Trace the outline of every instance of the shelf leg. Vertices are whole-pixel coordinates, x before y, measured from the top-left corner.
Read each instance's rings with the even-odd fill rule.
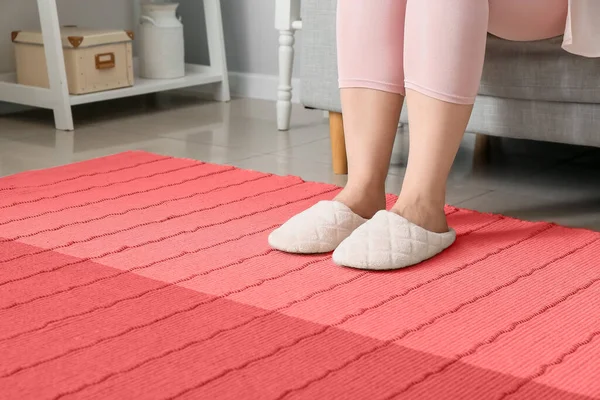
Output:
[[[50,89],[53,97],[53,107],[56,129],[61,130],[73,130],[74,128],[68,89],[67,79],[60,33],[60,28],[56,0],[37,0],[39,15],[43,38]]]
[[[214,96],[215,100],[226,102],[230,100],[230,90],[224,38],[220,0],[204,0],[204,7],[206,22],[210,64],[211,68],[219,72],[222,76],[222,81],[215,85]]]
[[[58,130],[55,133],[55,152],[57,166],[59,164],[73,163],[74,151],[75,134],[76,133]]]

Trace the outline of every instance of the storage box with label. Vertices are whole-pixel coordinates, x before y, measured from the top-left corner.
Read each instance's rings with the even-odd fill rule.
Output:
[[[132,49],[133,32],[123,30],[98,30],[84,29],[71,26],[61,28],[61,34],[69,92],[71,94],[83,94],[133,86],[134,80]],[[20,84],[48,88],[49,84],[42,34],[38,32],[14,31],[12,37],[15,47],[17,74],[17,81]]]

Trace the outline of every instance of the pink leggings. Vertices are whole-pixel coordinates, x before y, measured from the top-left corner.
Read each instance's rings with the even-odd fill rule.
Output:
[[[338,0],[337,23],[339,88],[358,87],[375,89],[404,95],[407,88],[444,101],[461,104],[473,104],[479,87],[484,59],[487,32],[505,39],[521,41],[538,40],[562,35],[565,28],[568,0]]]

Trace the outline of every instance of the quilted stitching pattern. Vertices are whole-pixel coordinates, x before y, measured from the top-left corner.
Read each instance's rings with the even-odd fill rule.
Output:
[[[386,270],[402,268],[417,264],[436,255],[454,243],[456,236],[454,229],[444,233],[431,232],[410,222],[404,218],[394,213],[386,211],[380,211],[369,221],[357,229],[345,240],[339,245],[333,255],[334,262],[340,265],[356,268],[374,270]]]
[[[274,248],[285,252],[310,254],[331,252],[358,227],[367,221],[354,213],[345,205],[336,201],[321,201],[310,208],[292,217],[279,228],[273,231],[269,236],[269,244]]]

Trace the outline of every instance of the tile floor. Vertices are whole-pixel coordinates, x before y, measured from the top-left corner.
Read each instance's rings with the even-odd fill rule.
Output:
[[[342,185],[347,178],[332,174],[327,122],[320,111],[302,109],[298,104],[293,108],[292,129],[288,132],[277,132],[274,102],[238,98],[225,104],[201,100],[194,96],[182,94],[160,94],[75,107],[76,130],[72,132],[54,131],[51,112],[40,110],[10,115],[0,116],[0,177],[27,170],[45,168],[135,149],[281,174],[299,175],[306,180],[327,182]],[[452,171],[448,190],[447,203],[486,212],[500,213],[524,219],[552,221],[565,225],[600,230],[600,149],[506,139],[494,141],[489,161],[483,165],[473,165],[474,135],[467,133]],[[388,191],[397,193],[402,183],[408,148],[407,133],[399,132],[387,183]]]

